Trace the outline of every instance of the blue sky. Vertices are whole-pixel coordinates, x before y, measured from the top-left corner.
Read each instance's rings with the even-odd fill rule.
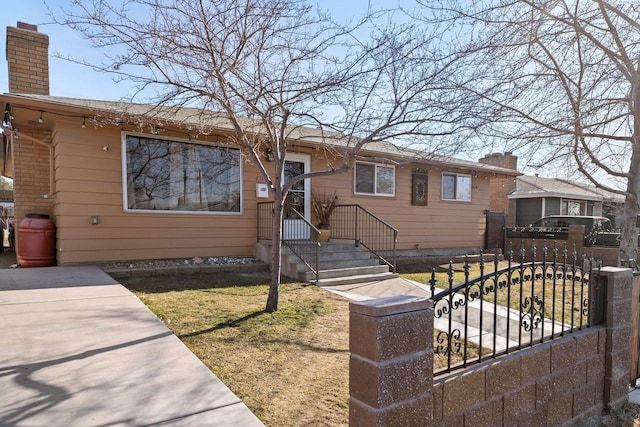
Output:
[[[38,31],[49,36],[50,95],[58,96],[111,100],[121,99],[130,89],[123,84],[115,85],[108,75],[94,72],[85,67],[52,57],[53,53],[70,54],[100,60],[100,56],[93,51],[88,41],[81,39],[78,34],[71,30],[52,23],[43,0],[23,0],[7,2],[3,6],[3,12],[0,16],[0,45],[3,49],[2,56],[4,60],[0,67],[0,91],[4,93],[8,92],[8,84],[5,45],[6,47],[6,26],[16,26],[18,21],[38,25]],[[59,9],[59,4],[68,4],[70,1],[46,1],[52,9]]]
[[[3,49],[2,56],[4,60],[0,66],[0,93],[8,93],[8,84],[5,45],[6,47],[6,26],[16,26],[18,21],[38,25],[38,31],[49,36],[50,95],[55,96],[108,100],[120,100],[132,91],[126,82],[115,83],[108,74],[96,72],[86,67],[53,57],[56,53],[82,58],[93,64],[99,64],[103,58],[101,52],[92,49],[89,41],[82,39],[77,32],[53,23],[48,15],[47,6],[57,14],[62,6],[69,6],[70,0],[4,0],[0,17],[0,45]],[[319,0],[320,5],[333,11],[341,17],[347,19],[364,12],[370,0]],[[389,5],[389,0],[372,0],[372,3]]]

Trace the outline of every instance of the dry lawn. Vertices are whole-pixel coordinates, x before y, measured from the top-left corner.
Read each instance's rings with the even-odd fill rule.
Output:
[[[280,311],[269,315],[263,311],[267,295],[268,276],[264,274],[226,274],[219,274],[121,279],[122,283],[137,294],[176,335],[268,426],[348,426],[348,300],[314,286],[295,283],[284,284],[281,288]],[[640,407],[631,404],[606,417],[594,417],[580,426],[639,426]],[[435,365],[442,366],[444,358],[436,358]]]
[[[348,425],[348,300],[313,286],[298,284],[286,284],[281,287],[280,310],[269,315],[263,311],[266,300],[268,279],[252,276],[217,274],[123,280],[194,353],[268,426],[291,426],[295,425],[328,426]]]

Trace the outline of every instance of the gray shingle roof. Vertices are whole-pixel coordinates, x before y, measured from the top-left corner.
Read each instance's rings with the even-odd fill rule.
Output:
[[[139,123],[150,120],[160,126],[174,126],[184,129],[200,129],[232,131],[233,127],[227,115],[222,113],[187,107],[159,107],[155,105],[50,96],[26,94],[3,94],[6,102],[17,103],[23,101],[50,104],[50,108],[54,108],[59,111],[84,109],[91,116],[116,123]],[[402,163],[415,163],[419,165],[433,165],[464,170],[492,173],[498,175],[516,176],[522,173],[513,170],[418,150],[393,144],[388,142],[370,142],[361,153],[370,156],[381,155],[393,158]],[[339,148],[347,147],[356,143],[354,138],[316,128],[297,126],[290,126],[288,135],[290,139],[309,144],[327,143]],[[247,118],[242,118],[243,124],[249,131],[252,127],[259,133],[261,122]]]
[[[547,178],[535,176],[523,175],[516,178],[516,190],[509,195],[509,198],[548,197],[554,197],[571,198],[585,200],[599,201],[624,202],[624,197],[620,195],[596,188],[597,187],[555,178]]]

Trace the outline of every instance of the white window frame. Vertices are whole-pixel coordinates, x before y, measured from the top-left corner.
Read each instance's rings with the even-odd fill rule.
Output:
[[[472,202],[472,188],[473,190],[472,176],[467,174],[462,174],[447,172],[443,172],[442,175],[441,194],[441,198],[443,201],[464,202]],[[454,184],[454,198],[446,198],[444,193],[445,188],[444,184],[445,180],[445,176],[451,176],[455,177]],[[460,192],[459,187],[462,182],[468,178],[468,198],[460,198]]]
[[[587,209],[587,200],[567,199],[561,199],[560,204],[560,215],[574,216],[575,215],[581,216],[582,215],[586,215]],[[573,212],[569,212],[569,206],[578,206],[578,212],[577,214]]]
[[[395,197],[396,177],[396,171],[395,166],[381,163],[367,162],[356,162],[354,169],[354,194],[359,195],[373,196],[388,197]],[[358,165],[370,165],[374,167],[374,189],[373,193],[365,192],[357,192],[357,177]],[[378,182],[378,168],[380,167],[387,168],[393,170],[393,176],[392,193],[384,193],[378,192],[377,184]]]
[[[236,146],[221,144],[212,144],[201,141],[193,141],[185,138],[163,137],[148,134],[131,132],[121,132],[121,153],[122,175],[123,211],[126,213],[150,213],[162,215],[214,215],[235,216],[243,214],[244,206],[244,198],[243,191],[244,187],[243,156],[242,151]],[[188,144],[207,145],[217,148],[231,148],[239,150],[239,179],[239,202],[240,206],[238,212],[178,210],[132,209],[128,207],[128,178],[127,174],[128,170],[127,165],[127,136],[155,139],[164,141]]]

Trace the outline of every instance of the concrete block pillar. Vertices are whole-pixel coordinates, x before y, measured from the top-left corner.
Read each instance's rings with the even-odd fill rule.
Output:
[[[618,407],[627,401],[631,360],[629,342],[632,329],[631,313],[633,281],[632,270],[627,268],[605,267],[601,269],[602,282],[605,287],[606,301],[605,311],[606,331],[605,358],[604,403],[609,409]]]
[[[349,426],[427,426],[433,423],[433,303],[430,299],[405,296],[399,296],[360,302],[351,302],[350,307],[350,386]]]

